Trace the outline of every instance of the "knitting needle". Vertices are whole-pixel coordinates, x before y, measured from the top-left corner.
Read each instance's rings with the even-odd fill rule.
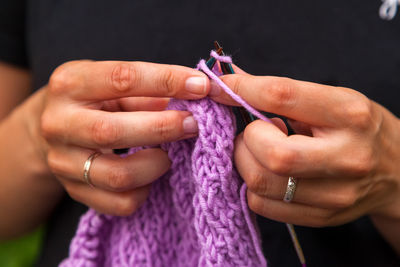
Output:
[[[286,223],[286,225],[290,234],[291,238],[293,243],[298,257],[300,262],[302,265],[302,267],[306,267],[306,264],[304,254],[296,233],[294,228],[293,224]]]
[[[304,254],[296,233],[293,224],[286,223],[287,228],[291,237],[293,243],[298,257],[300,262],[302,265],[302,267],[305,267],[306,265]],[[250,123],[255,120],[254,116],[242,107],[239,110],[241,114],[242,118],[246,124],[246,125]],[[234,71],[230,63],[220,62],[221,68],[223,74],[234,74]],[[216,50],[221,52],[217,54],[222,54],[220,55],[225,55],[222,48],[216,40],[214,43]]]
[[[225,74],[234,74],[234,71],[231,64],[223,62],[220,62],[222,71]],[[226,54],[223,51],[223,49],[218,42],[219,41],[214,41],[214,45],[218,52],[219,50],[221,51],[221,55],[224,56]]]
[[[241,116],[244,121],[246,125],[252,122],[254,119],[253,115],[245,110],[243,107],[239,107],[239,111],[241,115]],[[231,64],[223,62],[220,62],[222,72],[224,73],[222,74],[233,74],[235,73],[233,69]],[[217,50],[217,51],[221,51],[219,54],[224,56],[225,54],[223,51],[223,49],[219,43],[217,42],[219,41],[214,41],[214,45]]]

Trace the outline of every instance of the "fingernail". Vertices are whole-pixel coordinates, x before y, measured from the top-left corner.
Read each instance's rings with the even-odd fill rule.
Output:
[[[221,91],[221,87],[213,80],[211,80],[210,83],[210,87],[209,96],[216,96],[220,95]]]
[[[197,133],[198,131],[198,126],[196,120],[192,117],[194,116],[187,116],[183,121],[183,125],[184,133],[186,134],[190,134]]]
[[[191,77],[186,80],[186,90],[191,93],[200,95],[204,95],[206,91],[206,78],[204,77]]]

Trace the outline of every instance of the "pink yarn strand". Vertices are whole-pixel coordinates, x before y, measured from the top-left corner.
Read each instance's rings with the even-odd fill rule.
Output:
[[[232,63],[232,58],[230,56],[226,56],[220,55],[215,51],[213,49],[210,53],[210,56],[214,58],[218,61],[225,63],[227,63],[232,64],[233,62]]]
[[[251,215],[246,201],[247,197],[246,198],[247,187],[245,183],[244,182],[240,189],[240,199],[243,213],[247,224],[249,229],[250,234],[257,256],[260,260],[261,266],[267,266],[267,263],[260,245],[258,241],[259,241],[259,235],[256,229],[255,224],[251,219]]]
[[[201,60],[198,65],[197,67],[204,72],[213,80],[229,95],[238,103],[242,106],[249,112],[260,119],[264,121],[272,123],[272,121],[251,106],[244,100],[238,95],[233,92],[220,78],[209,69],[205,62],[205,60]],[[225,60],[227,56],[220,56],[218,55],[218,57],[214,57],[218,60],[220,59]],[[216,54],[215,51],[212,51],[211,56],[214,56]],[[220,61],[223,62],[229,63],[229,61]]]

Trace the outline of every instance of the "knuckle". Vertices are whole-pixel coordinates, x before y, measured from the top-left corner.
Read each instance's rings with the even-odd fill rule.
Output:
[[[242,95],[241,92],[242,89],[245,84],[245,77],[239,76],[232,80],[231,84],[230,82],[231,87],[230,87],[233,92],[238,95]]]
[[[128,216],[134,213],[140,206],[140,205],[136,199],[129,195],[123,195],[125,196],[121,196],[116,202],[115,200],[115,205],[116,205],[114,210],[115,210],[116,215],[121,216]]]
[[[112,147],[116,144],[118,143],[120,136],[120,132],[115,124],[111,121],[103,118],[104,119],[101,119],[95,120],[90,128],[90,133],[92,141],[98,146],[101,147]]]
[[[324,227],[333,226],[337,224],[335,220],[336,213],[335,211],[326,209],[328,210],[321,210],[314,218],[312,225],[309,226],[321,228]]]
[[[284,107],[289,107],[293,106],[295,100],[294,96],[295,96],[294,88],[292,85],[292,80],[289,78],[280,78],[270,77],[268,82],[266,86],[266,93],[261,95],[265,100],[264,102],[267,103],[275,108]]]
[[[173,138],[174,130],[175,132],[176,127],[174,122],[180,120],[180,118],[178,114],[174,112],[164,113],[169,115],[159,117],[161,118],[157,119],[153,125],[153,127],[152,131],[159,139],[163,141],[167,141]]]
[[[162,91],[162,95],[164,95],[168,97],[172,97],[176,95],[177,94],[177,90],[176,85],[177,85],[175,76],[172,70],[168,69],[166,69],[160,79],[159,83],[160,88]]]
[[[52,173],[56,175],[61,173],[63,169],[60,159],[57,153],[52,149],[50,149],[47,154],[47,163]]]
[[[259,171],[254,170],[249,174],[244,177],[244,178],[249,189],[251,191],[255,193],[262,193],[264,188],[265,183],[264,179],[263,174]]]
[[[356,155],[350,155],[347,160],[345,164],[344,172],[354,177],[364,177],[371,173],[375,168],[377,161],[374,155],[373,149],[369,147],[367,148],[368,147],[361,149],[358,150]]]
[[[337,209],[345,209],[354,206],[357,201],[357,196],[355,192],[351,191],[350,192],[346,192],[339,194],[335,195],[334,202],[333,200],[334,204],[333,207]]]
[[[354,175],[359,177],[363,177],[371,173],[375,167],[376,163],[376,161],[372,149],[367,148],[357,156],[355,161],[354,162],[353,171]]]
[[[52,116],[47,112],[43,112],[40,119],[40,130],[41,134],[45,139],[49,139],[53,134],[55,131],[53,123]]]
[[[130,177],[130,173],[128,169],[126,168],[120,167],[118,168],[111,168],[107,178],[107,182],[109,186],[112,190],[117,192],[126,190],[129,185]]]
[[[283,149],[278,147],[270,147],[266,152],[266,162],[265,162],[268,169],[272,171],[274,173],[282,175],[285,175],[291,171],[292,167],[297,160],[298,155],[294,151],[288,150]]]
[[[50,77],[48,85],[49,85],[49,89],[50,93],[57,95],[63,93],[64,93],[70,89],[75,88],[78,84],[79,83],[77,75],[74,75],[74,73],[72,70],[75,66],[79,64],[79,61],[73,61],[62,64],[55,69]]]
[[[128,91],[129,89],[138,85],[140,80],[139,72],[138,72],[137,68],[135,68],[134,64],[122,63],[117,63],[113,68],[111,72],[110,82],[111,84],[111,88],[112,88],[118,93]]]
[[[364,97],[360,98],[362,99],[358,98],[357,100],[351,102],[348,107],[347,110],[347,116],[352,126],[362,130],[368,129],[373,123],[373,103],[368,98]]]
[[[262,214],[263,210],[263,204],[260,198],[255,196],[254,194],[248,194],[248,197],[247,197],[249,209],[258,214]]]

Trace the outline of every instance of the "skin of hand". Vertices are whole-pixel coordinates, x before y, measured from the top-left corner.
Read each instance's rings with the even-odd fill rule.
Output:
[[[6,63],[0,62],[0,120],[4,119],[11,111],[27,97],[29,96],[31,89],[31,75],[29,71]]]
[[[0,236],[0,240],[16,237],[33,229],[45,220],[49,213],[57,203],[62,193],[60,185],[49,172],[46,164],[40,154],[34,137],[41,113],[42,99],[40,92],[28,98],[31,91],[31,75],[28,70],[5,63],[0,63],[0,149]]]
[[[250,209],[261,215],[274,220],[306,226],[317,227],[340,225],[354,220],[364,215],[370,215],[377,228],[400,255],[400,120],[386,109],[355,90],[346,88],[329,86],[285,78],[266,76],[252,76],[239,70],[240,74],[221,76],[225,83],[251,105],[257,109],[287,117],[296,134],[288,136],[283,121],[275,119],[273,124],[258,120],[249,124],[236,140],[234,157],[236,166],[248,187],[247,197]],[[230,105],[238,105],[212,81],[210,95],[216,101]],[[298,178],[297,187],[292,202],[287,203],[283,201],[289,176]]]
[[[90,178],[94,188],[85,183],[83,177],[83,165],[90,155],[96,151],[106,151],[112,149],[161,144],[161,143],[193,137],[197,135],[197,124],[189,112],[183,111],[165,110],[170,97],[185,99],[198,99],[207,95],[209,90],[209,80],[203,73],[187,67],[138,62],[95,61],[72,61],[59,66],[51,76],[48,84],[45,88],[45,106],[41,117],[40,130],[46,144],[43,152],[48,161],[48,166],[71,197],[105,214],[118,215],[130,215],[141,205],[148,195],[151,183],[165,173],[170,168],[170,161],[166,152],[158,148],[145,149],[125,158],[106,152],[93,160],[90,170]]]

